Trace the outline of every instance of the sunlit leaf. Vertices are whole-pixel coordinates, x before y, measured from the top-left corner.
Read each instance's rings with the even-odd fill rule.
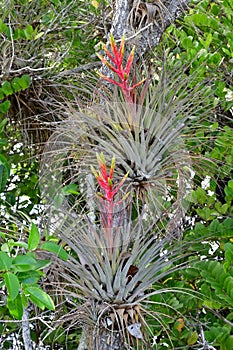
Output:
[[[31,286],[33,287],[28,287],[25,289],[25,293],[28,293],[29,295],[30,300],[42,309],[46,308],[50,310],[54,310],[55,308],[55,306],[50,296],[41,289],[39,287],[35,287]]]
[[[7,289],[9,297],[12,300],[14,300],[17,296],[19,294],[20,286],[18,278],[16,275],[10,272],[8,272],[4,274],[4,279]]]
[[[29,231],[28,244],[28,248],[29,250],[33,250],[37,248],[40,241],[40,233],[38,228],[33,222],[31,225],[30,233]]]

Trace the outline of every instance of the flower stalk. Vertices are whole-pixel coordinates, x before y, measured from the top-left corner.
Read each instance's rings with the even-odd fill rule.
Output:
[[[114,225],[114,216],[113,218],[114,209],[118,206],[128,197],[128,192],[121,200],[115,201],[115,196],[125,181],[128,175],[128,172],[118,184],[114,184],[113,179],[114,172],[115,166],[115,157],[112,158],[111,165],[108,173],[107,166],[105,158],[103,153],[99,153],[101,154],[97,154],[97,159],[99,167],[99,171],[96,171],[92,166],[91,169],[92,171],[102,191],[103,192],[99,192],[97,196],[103,207],[101,211],[101,219],[105,233],[105,238],[110,252],[112,252],[114,247],[114,237],[113,233]]]

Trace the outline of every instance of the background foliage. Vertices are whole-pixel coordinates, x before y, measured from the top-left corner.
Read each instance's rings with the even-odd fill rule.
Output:
[[[90,84],[95,81],[96,68],[99,64],[95,51],[95,45],[104,40],[111,14],[111,5],[102,1],[63,1],[10,1],[1,3],[0,33],[1,37],[0,138],[0,244],[0,275],[1,297],[0,325],[1,341],[5,349],[12,349],[13,337],[20,348],[22,341],[21,324],[13,321],[20,319],[29,299],[35,305],[31,313],[33,317],[31,335],[36,347],[42,342],[53,349],[62,348],[72,349],[79,344],[80,330],[67,328],[67,324],[47,332],[47,322],[52,314],[45,310],[41,317],[39,309],[55,309],[50,298],[47,278],[49,261],[38,256],[42,249],[56,254],[65,260],[66,252],[59,247],[57,238],[49,236],[40,237],[36,224],[42,206],[38,184],[38,162],[40,158],[42,144],[48,139],[54,124],[61,118],[60,107],[68,98],[79,106],[84,106],[90,95]],[[156,62],[155,70],[160,68],[161,62],[158,58],[165,51],[167,64],[171,68],[179,62],[188,66],[187,76],[198,68],[200,82],[210,76],[215,88],[215,118],[201,122],[193,131],[194,135],[186,140],[186,147],[196,154],[215,159],[215,167],[211,179],[207,167],[200,168],[195,179],[195,187],[188,196],[189,208],[183,242],[190,242],[195,258],[191,268],[178,272],[174,272],[154,286],[158,290],[166,287],[172,290],[178,287],[190,289],[190,294],[171,293],[154,295],[146,306],[153,312],[157,311],[160,315],[159,321],[148,320],[156,349],[176,348],[229,350],[233,348],[233,178],[232,170],[233,156],[233,83],[233,8],[230,0],[205,1],[194,1],[188,13],[174,25],[169,26],[162,43],[148,59]],[[54,298],[58,305],[55,314],[63,315],[69,313],[70,303]],[[202,292],[204,299],[193,298],[192,291]],[[66,195],[77,191],[76,187],[65,189]]]

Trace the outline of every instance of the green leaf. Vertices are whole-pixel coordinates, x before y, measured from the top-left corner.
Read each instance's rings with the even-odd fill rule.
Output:
[[[35,270],[36,264],[36,260],[32,257],[28,255],[18,255],[12,260],[12,264],[13,264],[15,269],[19,271],[24,271]]]
[[[40,32],[35,35],[34,40],[36,40],[43,36],[44,34],[43,30],[42,32]]]
[[[226,350],[233,349],[233,335],[230,335],[223,343],[221,347],[221,350]]]
[[[34,31],[32,25],[28,24],[26,28],[24,30],[25,37],[29,40],[31,40],[33,36]]]
[[[224,245],[225,257],[226,261],[224,265],[225,271],[227,271],[229,267],[233,266],[233,244],[231,243],[227,243]]]
[[[206,192],[203,188],[199,187],[196,191],[197,199],[200,204],[205,204],[207,200],[207,196]]]
[[[192,48],[193,46],[193,37],[189,36],[187,37],[186,37],[183,39],[181,43],[182,43],[182,46],[186,49]]]
[[[32,222],[29,235],[28,240],[28,248],[29,250],[33,250],[37,248],[40,241],[40,235],[38,227],[33,223]]]
[[[24,90],[25,90],[29,87],[30,83],[30,76],[26,74],[24,75],[20,78],[18,82],[20,85],[23,91]]]
[[[205,278],[205,280],[215,291],[215,296],[221,300],[223,304],[233,306],[233,278],[230,274],[225,272],[224,269],[223,264],[217,261],[205,261],[207,262],[202,262],[197,264],[199,267],[201,275]]]
[[[62,194],[65,195],[73,194],[77,195],[79,194],[78,190],[78,186],[75,184],[70,184],[68,185],[63,187],[62,190]]]
[[[4,114],[7,113],[8,109],[9,111],[10,105],[10,101],[8,100],[6,101],[5,101],[1,103],[0,104],[0,113]]]
[[[4,274],[4,278],[5,284],[7,288],[8,294],[10,299],[13,300],[16,298],[19,293],[20,286],[18,278],[16,275],[10,272],[8,272]]]
[[[3,155],[0,155],[0,194],[4,190],[8,180],[10,176],[10,165],[7,160]]]
[[[193,345],[197,342],[198,338],[198,336],[197,331],[196,333],[195,331],[191,333],[187,341],[187,345]]]
[[[51,263],[51,261],[49,260],[38,260],[35,267],[35,270],[39,270],[44,269],[44,268],[49,266]]]
[[[49,309],[50,310],[54,310],[55,308],[55,306],[50,296],[41,289],[38,287],[33,286],[31,287],[27,287],[24,292],[29,294],[29,299],[35,304],[43,310],[45,308]]]
[[[232,189],[233,189],[233,180],[229,180],[231,181],[228,181],[228,187]]]
[[[2,133],[6,124],[7,124],[8,120],[6,117],[5,119],[3,119],[0,123],[0,133]]]
[[[11,83],[7,81],[4,81],[2,84],[1,89],[6,96],[8,96],[14,93],[13,89],[12,88]]]
[[[8,242],[4,243],[3,243],[1,247],[1,251],[3,252],[10,253],[10,248]]]
[[[21,283],[26,284],[31,284],[29,285],[36,284],[38,282],[41,276],[41,274],[37,271],[27,271],[25,272],[19,272],[18,274],[18,278]]]
[[[205,208],[200,209],[202,208],[197,208],[196,211],[199,216],[203,219],[207,221],[209,220],[213,220],[216,216],[214,211],[210,211],[212,210],[208,207],[203,207]]]
[[[16,298],[13,300],[8,299],[7,302],[7,306],[11,315],[18,320],[21,320],[23,315],[23,310],[22,299],[19,293]]]
[[[19,77],[15,77],[12,81],[11,84],[13,89],[15,93],[21,90],[20,79]]]
[[[194,14],[188,17],[187,18],[189,22],[190,24],[190,22],[198,26],[208,26],[209,24],[209,18],[207,14],[201,13],[203,14],[198,13],[196,14]]]
[[[8,255],[7,253],[0,251],[0,271],[6,271],[10,269],[12,264],[12,260]]]
[[[47,251],[51,252],[55,254],[60,258],[65,261],[68,260],[69,256],[67,252],[60,246],[52,242],[46,242],[41,245],[41,249],[43,249]]]

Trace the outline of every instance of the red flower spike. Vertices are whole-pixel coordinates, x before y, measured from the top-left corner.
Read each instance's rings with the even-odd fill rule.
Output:
[[[115,157],[112,158],[111,166],[108,175],[107,168],[105,158],[103,154],[102,152],[99,156],[97,153],[97,160],[99,165],[100,171],[98,172],[97,173],[93,167],[91,167],[92,171],[100,186],[104,193],[105,194],[100,196],[113,205],[113,200],[115,195],[119,190],[125,181],[128,175],[128,174],[125,175],[123,179],[119,182],[117,186],[113,189],[113,182],[112,180],[114,172],[115,164]]]
[[[98,56],[105,65],[107,65],[110,70],[117,74],[119,81],[110,78],[100,73],[99,74],[103,79],[115,85],[119,86],[123,93],[127,102],[131,103],[135,102],[132,96],[133,96],[132,90],[133,90],[144,82],[144,80],[131,86],[128,82],[128,80],[134,57],[135,46],[131,51],[124,69],[122,65],[124,55],[125,41],[124,35],[122,38],[119,49],[116,44],[115,40],[112,34],[110,36],[110,45],[112,53],[110,53],[108,49],[104,46],[104,50],[109,59],[115,66],[114,66],[108,61],[106,59],[99,55]]]
[[[102,190],[102,193],[98,193],[99,203],[101,203],[101,213],[100,211],[101,224],[103,229],[105,241],[109,254],[112,254],[114,250],[114,220],[114,208],[119,205],[128,197],[129,193],[123,196],[123,198],[116,202],[114,202],[114,197],[127,178],[128,174],[126,174],[120,182],[115,186],[113,184],[113,178],[115,166],[115,157],[112,158],[111,165],[108,174],[105,158],[103,153],[99,153],[101,154],[97,154],[97,159],[100,171],[98,173],[92,166],[91,168],[94,175],[98,182],[98,183]]]

